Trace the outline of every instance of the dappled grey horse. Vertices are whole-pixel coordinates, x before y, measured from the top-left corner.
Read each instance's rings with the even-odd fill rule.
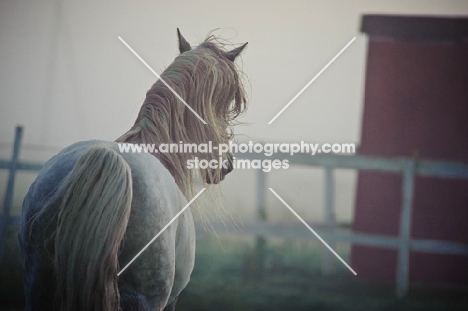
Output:
[[[128,263],[184,207],[195,192],[194,183],[201,179],[203,183],[219,183],[231,169],[225,167],[191,170],[186,167],[186,161],[195,155],[183,153],[123,153],[118,144],[130,144],[204,143],[211,141],[213,145],[225,143],[232,138],[232,121],[247,107],[239,72],[233,62],[246,44],[227,52],[218,39],[211,35],[195,49],[178,32],[180,54],[160,76],[207,124],[203,123],[160,79],[149,90],[133,127],[114,142],[94,140],[75,143],[63,150],[46,163],[24,199],[19,236],[23,258],[26,310],[173,310],[178,296],[188,283],[194,264],[195,234],[191,212],[187,210],[179,217],[118,277],[119,269]],[[196,155],[209,161],[220,158],[216,151]]]

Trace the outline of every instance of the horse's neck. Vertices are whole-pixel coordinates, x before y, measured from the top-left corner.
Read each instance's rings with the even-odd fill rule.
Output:
[[[151,105],[145,102],[135,123],[131,129],[117,139],[116,142],[121,143],[144,145],[149,148],[153,148],[157,151],[162,143],[171,143],[172,141],[169,135],[169,131],[167,123],[158,124],[144,112],[151,112],[150,107],[144,105]],[[180,183],[181,176],[180,176],[180,169],[175,169],[174,166],[178,164],[178,160],[176,160],[174,156],[166,155],[159,152],[151,152],[152,155],[161,162],[174,178],[179,186],[182,187]],[[154,116],[154,111],[150,114]]]
[[[121,142],[136,144],[152,144],[159,145],[162,141],[164,135],[160,129],[157,129],[162,126],[156,126],[155,121],[150,116],[143,114],[144,110],[149,110],[145,105],[149,105],[145,103],[140,112],[133,126],[125,133],[119,137],[116,141]]]

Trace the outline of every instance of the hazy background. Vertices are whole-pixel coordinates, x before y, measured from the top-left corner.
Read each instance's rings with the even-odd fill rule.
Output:
[[[249,124],[236,129],[238,141],[299,142],[345,142],[359,144],[362,111],[367,37],[359,32],[361,17],[365,13],[401,14],[468,15],[468,1],[363,1],[137,1],[4,1],[0,2],[0,158],[10,157],[15,125],[23,125],[25,129],[21,159],[44,161],[67,145],[80,140],[93,139],[113,140],[131,127],[148,89],[156,79],[116,37],[121,36],[159,73],[178,55],[176,31],[177,26],[192,45],[200,43],[209,31],[220,28],[218,35],[236,44],[250,42],[238,64],[245,74],[250,106],[248,112],[240,121]],[[274,171],[268,174],[268,186],[272,187],[306,219],[318,220],[322,214],[322,171],[313,168],[293,167],[288,170]],[[235,218],[248,219],[254,215],[255,171],[234,171],[226,180],[224,187],[226,205]],[[337,217],[340,221],[351,222],[354,202],[355,172],[338,170],[336,192]],[[272,125],[266,125],[277,113],[355,35],[357,39]],[[272,195],[268,194],[268,214],[271,219],[294,218]],[[14,204],[18,208],[35,174],[19,173]],[[6,172],[0,172],[0,196],[5,192]]]

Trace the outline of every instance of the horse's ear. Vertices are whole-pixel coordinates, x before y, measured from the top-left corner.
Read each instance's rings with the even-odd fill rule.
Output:
[[[191,46],[190,45],[186,40],[181,34],[178,28],[177,29],[178,38],[179,44],[179,50],[181,54],[183,53],[191,50]]]
[[[227,52],[225,52],[225,55],[229,60],[234,61],[235,59],[242,51],[246,46],[248,43],[248,42],[244,44],[243,45],[232,50]]]

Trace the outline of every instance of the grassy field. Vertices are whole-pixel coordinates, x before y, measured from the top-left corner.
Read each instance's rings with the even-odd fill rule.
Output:
[[[319,243],[308,241],[278,240],[218,238],[209,237],[198,241],[196,262],[191,281],[180,297],[177,310],[183,311],[214,310],[238,311],[261,310],[422,310],[468,310],[468,288],[431,287],[425,286],[412,286],[408,298],[401,300],[394,298],[394,289],[393,285],[373,284],[357,279],[337,260],[335,275],[327,277],[320,275],[320,265],[322,248]],[[21,266],[14,228],[8,231],[7,255],[2,262],[0,272],[0,310],[21,310],[23,298],[21,288]],[[346,261],[349,254],[349,247],[338,244],[337,251]]]
[[[5,243],[4,255],[0,263],[0,310],[21,310],[20,307],[24,304],[24,299],[22,285],[22,272],[21,274],[22,267],[21,256],[17,236],[17,228],[9,226],[11,227],[7,227]]]
[[[468,288],[454,288],[419,286],[412,286],[408,298],[401,300],[396,299],[394,285],[374,284],[357,279],[337,260],[335,276],[324,277],[320,274],[320,265],[322,248],[320,244],[308,241],[262,241],[258,243],[255,239],[241,240],[211,238],[199,242],[195,267],[191,281],[179,299],[178,310],[240,310],[370,310],[468,310]],[[349,253],[349,247],[339,245],[337,251],[346,261]],[[259,251],[258,245],[263,246],[264,252]]]

